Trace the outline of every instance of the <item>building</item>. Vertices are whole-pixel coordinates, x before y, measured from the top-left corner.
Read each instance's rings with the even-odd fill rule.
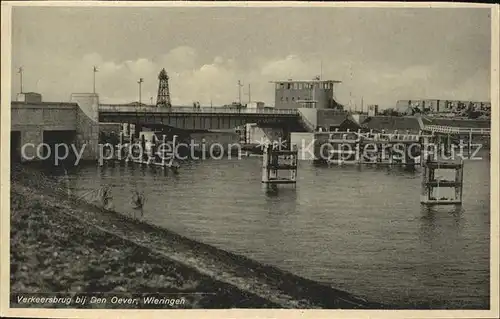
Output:
[[[379,106],[377,105],[369,105],[368,108],[368,116],[376,116],[378,114],[379,110]]]
[[[286,81],[276,81],[270,82],[275,84],[275,108],[280,109],[314,108],[319,109],[332,109],[343,107],[334,100],[334,84],[341,83],[341,81],[329,80],[321,80],[317,78],[313,80],[297,81],[290,79]]]
[[[16,100],[19,102],[32,103],[41,103],[42,101],[42,95],[38,93],[32,92],[28,92],[24,93],[19,93]]]
[[[454,100],[428,99],[420,99],[418,100],[398,100],[396,104],[396,109],[399,113],[406,114],[410,114],[412,109],[418,109],[426,113],[462,113],[468,110],[474,111],[491,112],[491,103],[489,102],[466,101]]]
[[[250,102],[246,104],[247,109],[248,108],[259,109],[266,107],[265,106],[264,102]]]

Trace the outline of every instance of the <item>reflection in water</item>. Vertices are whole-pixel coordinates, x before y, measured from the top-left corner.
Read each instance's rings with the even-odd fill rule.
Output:
[[[432,245],[439,245],[444,240],[449,241],[460,236],[462,226],[461,224],[463,220],[462,216],[464,212],[463,207],[459,205],[449,206],[438,206],[426,207],[422,204],[422,213],[420,229],[420,239],[427,244]]]
[[[134,213],[129,196],[137,190],[145,193],[144,217],[147,221],[172,230],[186,236],[283,269],[311,279],[327,283],[375,301],[404,304],[408,306],[431,305],[438,307],[484,307],[488,304],[489,259],[489,167],[486,161],[465,163],[464,210],[455,210],[451,207],[439,207],[423,210],[420,204],[420,190],[421,182],[419,172],[410,172],[400,169],[363,166],[315,166],[308,162],[300,162],[297,187],[283,186],[273,193],[266,193],[261,182],[261,159],[250,157],[240,160],[211,160],[184,163],[178,176],[158,168],[130,165],[125,166],[81,167],[70,174],[71,188],[80,193],[106,185],[111,185],[117,211],[130,215]]]

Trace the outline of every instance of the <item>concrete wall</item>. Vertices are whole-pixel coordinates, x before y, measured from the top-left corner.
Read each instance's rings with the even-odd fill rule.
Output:
[[[282,140],[286,140],[283,130],[278,128],[264,128],[260,127],[255,124],[247,124],[247,138],[249,143],[252,144],[264,143],[266,142],[277,141],[281,138]]]
[[[42,98],[41,94],[32,92],[27,92],[29,93],[21,93],[17,94],[17,96],[16,100],[21,102],[32,103],[40,103],[42,102]]]
[[[73,94],[71,98],[71,103],[61,103],[41,102],[37,103],[17,102],[11,102],[11,131],[20,132],[20,139],[21,146],[30,143],[38,145],[44,142],[44,131],[76,131],[76,135],[74,143],[78,150],[84,148],[82,160],[92,160],[97,159],[98,151],[98,137],[99,133],[98,112],[98,96],[95,94]],[[25,153],[26,157],[32,157],[36,155],[36,149],[30,147],[25,149]]]
[[[99,99],[97,94],[87,93],[75,93],[71,95],[71,101],[77,103],[78,106],[76,114],[76,130],[77,134],[76,139],[76,146],[80,149],[85,146],[82,157],[82,160],[96,160],[99,153],[98,145],[99,131],[99,124],[98,120],[99,116]]]
[[[307,120],[307,122],[311,124],[314,128],[315,130],[318,125],[318,120],[317,113],[318,115],[318,110],[314,108],[299,108],[298,110],[301,116]]]
[[[76,104],[68,103],[51,103],[47,102],[37,103],[11,102],[11,131],[20,133],[20,143],[21,147],[30,143],[35,145],[35,148],[30,146],[25,148],[25,153],[26,158],[32,158],[37,161],[37,156],[36,147],[43,143],[43,131],[72,131],[76,130]],[[27,159],[21,158],[22,162]]]

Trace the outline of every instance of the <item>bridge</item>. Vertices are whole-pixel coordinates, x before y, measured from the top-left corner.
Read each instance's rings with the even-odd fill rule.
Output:
[[[297,110],[289,109],[275,109],[265,108],[253,109],[245,108],[203,107],[198,108],[190,107],[182,107],[160,108],[151,106],[137,107],[120,105],[100,104],[98,109],[99,115],[99,122],[132,123],[136,125],[153,127],[156,126],[169,126],[181,129],[194,130],[211,130],[232,129],[247,123],[256,123],[263,127],[286,127],[294,130],[305,131],[300,121],[300,115]]]
[[[202,130],[221,130],[232,129],[247,123],[255,123],[262,128],[267,128],[275,135],[287,136],[292,132],[317,132],[319,127],[331,129],[347,118],[347,113],[331,109],[319,110],[310,108],[292,109],[217,107],[188,107],[182,106],[167,108],[158,108],[154,106],[140,106],[100,104],[98,94],[84,93],[72,93],[70,102],[11,102],[11,154],[20,154],[21,147],[29,143],[36,145],[43,143],[53,144],[58,143],[75,143],[75,146],[83,150],[83,159],[94,159],[99,151],[99,144],[100,123],[127,123],[136,125],[136,131],[141,131],[144,126],[153,129],[168,127],[189,131]],[[455,119],[449,122],[430,119],[412,118],[386,117],[374,116],[368,124],[375,123],[374,130],[389,128],[401,130],[409,129],[408,124],[414,126],[415,130],[440,136],[460,137],[466,135],[469,141],[474,137],[482,139],[490,137],[491,130],[487,121],[478,122]],[[28,157],[36,156],[39,150],[32,147],[28,151]],[[390,121],[376,121],[380,118],[390,119]],[[435,125],[447,123],[452,125]],[[485,127],[478,129],[477,125]],[[462,126],[476,126],[469,128]]]

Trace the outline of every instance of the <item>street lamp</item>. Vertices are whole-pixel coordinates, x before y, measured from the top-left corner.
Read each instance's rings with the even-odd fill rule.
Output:
[[[24,70],[22,66],[20,68],[19,66],[18,72],[20,75],[20,92],[22,95],[23,91],[23,72]]]
[[[238,82],[238,102],[240,106],[241,104],[241,88],[243,85],[239,79]]]
[[[141,92],[143,80],[143,78],[140,78],[138,82],[137,82],[139,85],[139,107],[141,104],[141,93],[143,92]]]
[[[95,65],[93,68],[93,92],[95,95],[96,91],[96,74],[98,71],[97,67]]]

